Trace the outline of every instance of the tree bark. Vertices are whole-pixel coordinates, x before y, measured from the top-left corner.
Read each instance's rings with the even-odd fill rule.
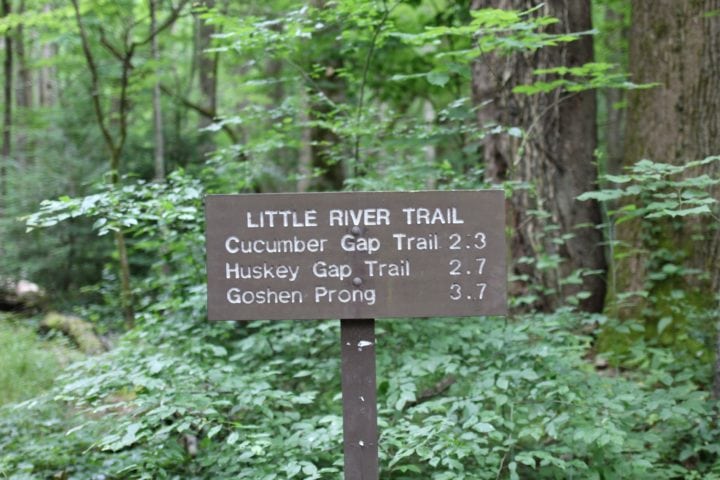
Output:
[[[12,124],[12,101],[13,79],[13,41],[11,31],[8,31],[4,38],[5,49],[4,68],[5,85],[4,86],[4,95],[3,128],[2,163],[0,163],[0,215],[5,207],[7,199],[7,185],[8,165],[10,161],[10,156],[12,152],[11,142]],[[11,5],[10,0],[2,0],[3,13],[3,17],[7,16],[11,14]]]
[[[27,118],[28,110],[32,107],[33,93],[32,77],[28,62],[26,51],[26,37],[24,25],[20,24],[16,29],[15,42],[15,50],[17,62],[17,80],[15,90],[15,99],[19,114],[19,121],[16,120],[15,144],[14,147],[17,162],[20,166],[24,166],[27,162],[28,158],[28,138],[27,133],[28,123]],[[18,10],[18,14],[21,15],[25,12],[25,0],[19,2]]]
[[[310,125],[310,118],[311,104],[308,93],[304,85],[300,85],[300,101],[299,122],[301,126],[301,140],[298,155],[298,171],[297,192],[308,192],[311,186],[313,170],[313,161],[314,163],[312,141],[313,129]]]
[[[670,0],[633,0],[630,42],[630,70],[634,83],[658,82],[661,86],[643,91],[631,91],[628,96],[628,116],[625,140],[624,165],[630,165],[642,159],[678,165],[720,153],[720,16],[720,0],[681,2]],[[667,292],[681,288],[688,294],[683,302],[687,307],[718,308],[713,303],[720,288],[720,222],[715,219],[686,217],[681,220],[625,222],[617,228],[620,245],[628,246],[617,264],[618,292],[644,290],[650,293],[648,300],[639,299],[627,307],[630,311],[644,315],[648,322],[657,321],[659,316],[677,312],[677,299],[668,298]],[[701,271],[707,275],[677,275],[658,280],[650,276],[651,271],[660,271],[666,262]],[[720,330],[718,328],[713,393],[716,398],[720,398]],[[716,162],[686,173],[693,176],[703,174],[716,178],[720,175],[720,165]],[[660,258],[654,254],[660,251],[672,253],[672,258]],[[709,192],[720,201],[720,189],[716,186]],[[679,321],[684,321],[687,310],[677,314]]]
[[[519,296],[531,294],[534,308],[552,310],[564,303],[565,299],[581,291],[590,293],[579,304],[586,311],[602,311],[606,289],[605,276],[607,268],[601,232],[595,227],[602,222],[599,204],[592,202],[577,202],[576,197],[584,192],[596,189],[597,171],[593,162],[596,143],[596,102],[594,92],[569,94],[560,90],[529,96],[512,93],[514,86],[553,79],[550,75],[532,75],[535,69],[560,66],[575,67],[593,60],[593,39],[586,35],[573,42],[521,54],[505,55],[490,53],[482,55],[473,65],[473,99],[478,108],[478,121],[481,127],[495,125],[520,128],[524,133],[524,139],[500,133],[485,137],[482,148],[487,180],[494,183],[509,181],[529,185],[529,188],[516,188],[508,202],[508,225],[512,230],[511,253],[515,262],[513,273],[520,279],[511,285],[511,293]],[[559,19],[559,23],[547,28],[552,33],[587,31],[591,29],[589,0],[568,2],[560,0],[473,0],[473,8],[496,8],[522,10],[538,7],[534,14],[550,15]],[[567,283],[568,276],[577,271],[582,271],[581,284]]]
[[[24,25],[20,24],[16,30],[15,45],[18,67],[18,80],[16,88],[16,104],[20,109],[32,107],[32,81],[31,72],[28,64],[26,52],[26,42]],[[18,14],[22,15],[25,10],[25,1],[21,1],[18,10]]]
[[[610,174],[619,174],[621,170],[624,149],[625,109],[618,107],[626,98],[625,90],[615,88],[602,91],[606,112],[605,125],[600,126],[603,130],[606,149],[605,171]],[[608,53],[607,61],[621,66],[625,72],[627,68],[627,44],[628,32],[624,22],[624,16],[610,5],[604,5],[605,24],[613,27],[606,35],[604,48]]]
[[[437,114],[433,105],[429,99],[425,99],[423,103],[423,118],[428,130],[431,130],[437,119]],[[437,159],[437,149],[435,144],[430,143],[424,147],[425,159],[429,167],[432,168],[435,166]],[[431,189],[431,190],[436,188],[436,183],[434,178],[430,177],[426,182],[426,188]]]
[[[57,98],[57,72],[55,67],[44,65],[38,70],[38,102],[40,106],[47,107],[54,106]],[[57,45],[53,43],[44,43],[41,47],[41,60],[45,63],[49,60],[57,56]],[[47,4],[43,7],[43,11],[47,13],[51,10],[51,5]]]
[[[197,20],[195,53],[197,57],[199,88],[201,96],[201,106],[211,115],[199,117],[198,126],[201,130],[213,123],[217,114],[217,77],[219,65],[219,53],[205,51],[211,47],[212,35],[216,33],[215,26],[198,17]],[[201,135],[200,154],[207,155],[216,148],[210,134],[204,131]],[[215,0],[206,0],[201,4],[210,9],[215,6]]]
[[[162,113],[160,79],[156,78],[153,87],[152,101],[153,107],[154,140],[154,156],[155,180],[161,182],[165,180],[165,164],[164,153],[165,147],[164,142]],[[151,57],[155,63],[156,67],[156,77],[158,77],[157,65],[160,59],[158,41],[157,35],[153,35],[157,27],[156,12],[156,0],[149,0],[150,15]]]
[[[659,82],[660,86],[649,90],[631,91],[628,97],[628,116],[625,147],[624,164],[629,165],[646,158],[654,161],[678,165],[720,153],[720,34],[720,16],[705,14],[720,9],[720,0],[707,0],[691,2],[632,0],[632,29],[630,40],[630,69],[633,81],[638,83]],[[642,251],[629,254],[618,266],[618,291],[644,289],[647,285],[647,264],[651,252],[661,246],[669,246],[676,251],[683,250],[687,255],[687,266],[710,273],[709,282],[691,280],[689,284],[711,294],[720,290],[720,232],[716,222],[687,221],[683,222],[659,222],[651,235],[639,221],[618,227],[618,238],[626,245],[642,247]],[[720,174],[720,166],[717,162],[691,174],[705,173],[716,176]],[[716,187],[712,193],[720,200],[720,191]]]

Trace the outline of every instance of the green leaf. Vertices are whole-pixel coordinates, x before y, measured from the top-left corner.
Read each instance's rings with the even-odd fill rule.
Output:
[[[446,85],[449,80],[449,76],[446,72],[433,70],[434,71],[429,72],[427,76],[427,80],[430,84],[442,87]]]
[[[495,431],[495,428],[491,424],[483,422],[479,422],[473,426],[473,429],[476,430],[481,433],[489,433]]]
[[[238,432],[233,432],[227,437],[226,442],[229,445],[234,445],[238,441],[240,436]]]
[[[498,388],[502,390],[506,390],[508,388],[509,384],[508,380],[505,376],[500,376],[497,380],[496,384]]]
[[[667,327],[672,324],[673,319],[669,316],[668,316],[661,318],[659,322],[658,321],[657,329],[658,335],[662,334]]]
[[[683,217],[693,215],[699,215],[712,213],[712,211],[708,205],[701,205],[701,206],[685,209],[675,210],[663,209],[659,211],[653,212],[647,215],[646,214],[646,218],[658,218],[667,216],[672,217]]]
[[[522,138],[523,134],[523,130],[517,127],[510,127],[507,132],[510,136],[518,138]]]
[[[215,425],[207,432],[206,437],[209,439],[211,439],[216,435],[222,430],[222,425]]]
[[[578,196],[578,200],[583,201],[591,200],[604,201],[608,201],[617,199],[622,197],[626,195],[625,191],[617,189],[613,189],[609,190],[600,190],[596,191],[586,192]]]

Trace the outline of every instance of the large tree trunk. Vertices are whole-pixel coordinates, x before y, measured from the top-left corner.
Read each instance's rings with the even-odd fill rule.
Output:
[[[593,38],[586,35],[571,43],[526,53],[506,56],[493,53],[483,55],[473,64],[473,94],[480,126],[497,125],[520,128],[525,134],[523,139],[501,133],[485,137],[483,149],[487,180],[494,182],[513,181],[530,187],[516,188],[508,202],[508,221],[513,233],[511,246],[515,274],[521,279],[514,282],[510,291],[517,296],[531,294],[533,308],[552,310],[581,290],[590,293],[579,305],[586,311],[601,311],[604,303],[606,262],[601,233],[595,226],[602,222],[599,204],[592,202],[577,202],[576,197],[584,192],[596,189],[597,170],[594,164],[594,152],[596,145],[596,100],[593,92],[569,94],[560,90],[529,96],[512,93],[514,86],[552,79],[547,75],[532,75],[535,69],[559,66],[576,67],[593,60]],[[553,32],[581,32],[591,29],[590,0],[568,2],[559,0],[473,0],[473,8],[496,8],[524,10],[539,6],[535,13],[557,17],[561,22],[548,28]],[[582,271],[581,283],[567,282],[568,275]]]
[[[629,99],[624,164],[630,165],[644,158],[678,165],[720,153],[720,16],[707,14],[720,9],[720,0],[708,0],[692,2],[633,0],[632,29],[630,40],[630,68],[633,80],[638,83],[659,82],[659,87],[647,90],[630,92]],[[658,222],[650,239],[640,222],[620,226],[618,235],[627,245],[644,247],[641,252],[630,255],[618,265],[618,291],[643,289],[647,287],[647,264],[650,253],[660,245],[671,244],[676,252],[684,250],[687,255],[687,266],[710,272],[710,282],[690,281],[709,294],[720,290],[720,233],[715,222],[691,222]],[[705,172],[692,172],[718,175],[720,168],[717,162],[707,167]]]
[[[720,0],[681,2],[673,0],[632,0],[632,29],[630,37],[630,72],[635,83],[658,82],[660,86],[647,90],[631,92],[628,96],[628,116],[625,145],[624,164],[630,165],[642,159],[678,165],[720,153],[720,16]],[[627,222],[618,227],[618,237],[622,245],[630,246],[618,264],[618,292],[643,290],[650,292],[649,301],[640,299],[628,308],[635,312],[644,314],[650,323],[677,310],[678,300],[667,296],[669,291],[683,289],[688,295],[683,304],[689,308],[693,306],[712,308],[715,295],[720,291],[720,227],[718,219],[686,217],[682,220]],[[650,276],[651,271],[661,271],[665,262],[706,272],[705,276],[683,274],[659,279]],[[716,178],[720,175],[720,165],[716,162],[687,173],[691,175],[707,174]],[[715,372],[714,395],[720,397],[720,334],[718,340],[718,361]],[[716,187],[709,193],[720,200],[720,189]],[[685,306],[677,319],[683,322],[687,310]]]
[[[620,174],[624,149],[625,109],[620,107],[626,97],[625,91],[617,88],[602,90],[602,96],[605,106],[605,124],[598,126],[604,140],[606,157],[605,162],[605,172],[611,174]],[[625,18],[618,6],[610,4],[604,4],[604,23],[609,27],[609,31],[603,35],[603,49],[606,53],[606,58],[597,60],[619,65],[627,71],[627,50],[628,28],[625,24]]]

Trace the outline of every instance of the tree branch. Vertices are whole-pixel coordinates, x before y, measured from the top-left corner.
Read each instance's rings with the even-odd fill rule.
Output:
[[[100,102],[99,81],[98,70],[90,46],[86,31],[81,16],[78,3],[78,0],[71,0],[75,13],[76,23],[79,29],[81,40],[82,48],[91,77],[91,94],[93,106],[103,137],[112,154],[114,154],[115,148],[115,144],[111,134],[107,127],[105,115]]]
[[[358,171],[360,142],[359,126],[361,120],[368,74],[377,41],[384,26],[393,10],[400,4],[400,0],[397,1],[392,7],[388,9],[386,0],[383,0],[383,4],[384,10],[382,18],[374,30],[369,49],[365,61],[363,71],[357,108],[356,113],[354,141],[354,159],[355,163],[353,167],[354,176],[356,176]]]
[[[183,105],[192,110],[207,118],[214,120],[216,119],[215,112],[213,112],[209,109],[195,103],[185,97],[174,93],[166,85],[161,85],[160,87],[163,93],[178,101]],[[237,133],[226,124],[222,124],[221,130],[227,134],[231,141],[235,144],[239,143],[239,139]]]
[[[127,94],[130,74],[133,68],[132,61],[132,57],[134,54],[134,46],[131,46],[126,54],[122,64],[121,89],[120,97],[119,114],[120,122],[118,143],[116,147],[118,154],[115,158],[119,158],[119,154],[122,150],[127,137],[127,105],[128,101]]]
[[[407,402],[406,407],[408,408],[416,406],[437,396],[441,394],[452,386],[457,380],[451,375],[441,379],[441,380],[432,387],[425,390],[418,395],[416,400],[411,402]]]
[[[111,44],[107,37],[106,37],[104,28],[100,27],[99,29],[100,33],[100,42],[117,60],[124,61],[124,56],[115,46]]]
[[[132,47],[133,48],[144,45],[152,41],[153,38],[172,25],[176,21],[185,5],[188,3],[188,0],[181,0],[177,7],[173,8],[168,16],[158,27],[148,34],[148,36],[143,39],[139,41],[133,42]]]

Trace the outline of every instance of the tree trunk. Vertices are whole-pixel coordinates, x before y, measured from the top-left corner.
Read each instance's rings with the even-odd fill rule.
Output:
[[[680,165],[712,155],[720,154],[720,48],[720,16],[705,14],[720,9],[720,0],[689,2],[633,0],[632,33],[630,39],[630,68],[633,80],[638,83],[659,82],[659,87],[647,90],[630,92],[628,99],[628,116],[624,164],[629,165],[645,158],[658,162]],[[643,252],[631,255],[618,265],[619,291],[646,288],[647,263],[651,249],[672,245],[673,250],[684,250],[687,255],[687,266],[711,273],[709,282],[690,282],[712,296],[720,290],[720,235],[716,222],[687,221],[671,227],[668,222],[662,223],[662,236],[655,231],[649,239],[640,222],[619,226],[618,237],[629,245],[645,247]],[[696,174],[704,173],[717,176],[720,172],[720,166],[715,162]],[[715,187],[713,196],[720,199],[720,191]]]
[[[15,43],[15,49],[17,61],[17,79],[15,91],[15,99],[19,114],[19,123],[16,119],[15,147],[14,145],[15,155],[19,165],[25,165],[27,161],[28,145],[28,138],[26,133],[28,126],[27,116],[29,108],[32,106],[32,79],[27,57],[26,52],[26,38],[24,26],[21,24],[16,28]],[[19,3],[18,14],[21,15],[25,12],[25,2],[24,0]]]
[[[626,99],[625,91],[615,88],[603,90],[602,95],[605,105],[606,116],[604,125],[600,127],[604,136],[604,141],[606,148],[605,171],[610,174],[619,174],[621,170],[624,148],[625,109],[618,106]],[[614,9],[612,5],[604,5],[605,10],[604,17],[605,24],[611,26],[610,31],[605,35],[604,50],[608,52],[605,61],[621,66],[624,72],[627,68],[627,51],[626,47],[628,34],[627,28],[624,24],[624,18],[623,14]]]
[[[7,199],[7,185],[8,165],[10,161],[11,149],[12,115],[13,66],[13,44],[11,31],[8,31],[4,38],[5,49],[4,68],[4,75],[5,79],[4,90],[4,100],[2,160],[0,164],[0,215],[4,209]],[[11,7],[10,0],[2,0],[3,13],[3,17],[10,15],[11,11]]]
[[[205,51],[211,47],[212,35],[216,33],[215,26],[198,17],[197,22],[195,48],[197,59],[199,86],[201,97],[201,105],[206,111],[211,112],[212,117],[200,116],[198,126],[201,130],[212,124],[217,113],[217,78],[219,63],[219,53]],[[207,132],[201,132],[200,155],[207,155],[215,149],[214,143],[211,139],[211,135]],[[203,5],[208,8],[213,8],[216,0],[204,0]]]
[[[690,2],[679,2],[672,0],[632,0],[632,29],[630,37],[630,72],[635,83],[660,82],[660,87],[642,91],[631,91],[628,96],[628,116],[625,142],[624,165],[630,165],[642,159],[678,165],[720,153],[720,16],[720,0],[705,0]],[[682,311],[675,315],[682,322],[691,307],[712,308],[720,287],[720,222],[715,219],[685,217],[681,220],[625,222],[617,228],[620,244],[630,246],[617,265],[618,292],[643,290],[650,293],[649,300],[640,300],[628,307],[651,321],[677,310],[678,299],[667,298],[670,291],[681,289],[687,292]],[[706,272],[706,276],[690,275],[677,275],[658,280],[650,276],[651,271],[661,271],[666,263]],[[687,173],[692,176],[703,174],[719,178],[720,165],[716,162]],[[720,329],[717,333],[717,359],[713,393],[720,398]],[[720,189],[716,186],[710,192],[715,199],[720,199]],[[670,258],[660,257],[657,252],[669,252]]]
[[[45,107],[50,107],[55,105],[57,94],[57,90],[56,67],[45,65],[38,70],[38,97],[39,105]],[[45,63],[57,56],[57,45],[53,43],[44,43],[41,48],[41,60]],[[42,9],[46,13],[51,11],[51,5],[47,4]]]
[[[30,67],[29,69],[26,53],[25,27],[21,24],[16,29],[15,45],[18,67],[18,74],[19,80],[16,87],[16,103],[19,108],[28,108],[32,106],[32,81]],[[18,14],[22,15],[25,10],[25,2],[21,1],[19,5]]]
[[[301,126],[301,140],[298,155],[298,171],[297,192],[307,192],[310,188],[312,180],[313,170],[313,151],[312,140],[313,129],[310,125],[310,117],[311,105],[308,93],[304,85],[300,85],[300,96],[301,102],[299,114],[299,122]]]
[[[80,13],[79,0],[71,0],[74,9],[76,24],[79,31],[84,57],[90,76],[90,94],[96,119],[106,146],[110,155],[110,181],[114,186],[119,187],[120,179],[120,162],[127,135],[128,110],[127,93],[129,82],[129,76],[132,69],[132,59],[134,47],[127,48],[121,60],[121,68],[120,95],[117,108],[118,133],[114,137],[107,125],[113,120],[108,119],[100,100],[100,79],[97,64],[91,49],[91,44]],[[123,231],[116,231],[115,238],[118,255],[121,289],[121,302],[126,328],[131,329],[134,325],[134,308],[131,289],[129,260]]]
[[[425,99],[423,103],[423,120],[428,130],[431,130],[435,124],[437,119],[437,115],[434,107],[432,103],[429,99]],[[437,149],[435,144],[430,143],[424,147],[425,159],[429,167],[433,169],[436,164],[437,158]],[[436,189],[436,183],[434,178],[430,177],[426,182],[426,188],[431,189]]]
[[[157,66],[160,59],[157,35],[152,34],[156,29],[156,0],[149,0],[150,16],[151,56],[156,65],[156,79],[153,88],[152,96],[154,128],[154,156],[155,180],[161,182],[165,180],[165,165],[164,152],[165,148],[164,143],[162,114],[160,81],[157,69]]]
[[[529,185],[529,188],[516,188],[508,202],[508,225],[512,230],[511,253],[515,263],[513,270],[518,279],[510,288],[513,295],[527,298],[526,303],[543,310],[552,310],[580,291],[588,292],[589,296],[580,301],[580,308],[589,311],[602,311],[606,289],[605,274],[607,268],[601,233],[595,226],[602,222],[599,204],[592,202],[577,202],[576,197],[584,192],[596,189],[597,171],[593,163],[596,144],[596,103],[594,91],[571,94],[559,90],[531,96],[516,94],[511,91],[516,85],[553,80],[550,75],[533,75],[533,70],[558,66],[576,67],[593,60],[593,39],[586,35],[573,42],[530,52],[506,56],[492,53],[481,56],[473,65],[473,94],[480,126],[497,125],[520,128],[524,133],[524,138],[503,134],[491,134],[484,139],[483,149],[487,180],[495,183],[509,181]],[[473,8],[497,8],[523,10],[538,7],[536,14],[555,16],[560,22],[547,28],[552,33],[587,31],[591,29],[590,0],[568,2],[557,0],[474,0]],[[568,282],[568,276],[578,271],[582,273],[579,282]]]

